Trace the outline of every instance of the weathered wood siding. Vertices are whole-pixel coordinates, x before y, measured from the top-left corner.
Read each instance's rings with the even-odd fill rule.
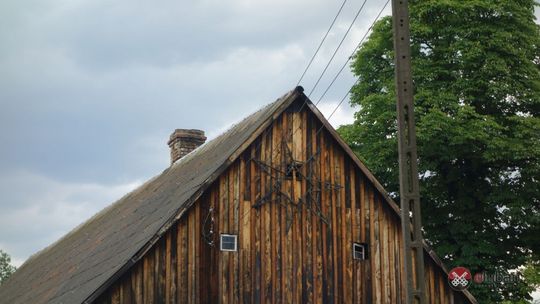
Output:
[[[344,151],[325,129],[320,132],[321,124],[312,113],[293,104],[290,111],[283,113],[219,178],[195,204],[134,267],[104,293],[97,303],[360,303],[403,303],[401,231],[398,215]],[[444,272],[426,255],[426,284],[430,303],[466,303],[461,294],[450,290]],[[215,209],[214,248],[202,240],[201,234],[210,205]],[[219,247],[219,233],[238,234],[238,252],[220,252]],[[352,260],[352,242],[369,243],[369,257],[366,261]],[[291,158],[302,163],[298,173],[285,179],[286,164],[291,162]]]

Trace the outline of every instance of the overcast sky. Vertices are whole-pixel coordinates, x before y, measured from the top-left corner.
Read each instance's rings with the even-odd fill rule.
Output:
[[[19,265],[33,253],[53,242],[92,215],[167,167],[169,163],[167,140],[174,128],[197,128],[205,130],[210,138],[217,136],[233,123],[282,95],[294,87],[342,1],[315,0],[143,1],[113,0],[3,0],[0,4],[0,247],[11,255],[15,265]],[[369,0],[326,77],[312,97],[318,98],[339,66],[344,62],[384,4],[383,0]],[[362,2],[349,1],[322,51],[302,84],[309,91]],[[354,81],[348,68],[320,105],[327,117]],[[336,126],[353,121],[352,109],[345,104],[330,120]]]

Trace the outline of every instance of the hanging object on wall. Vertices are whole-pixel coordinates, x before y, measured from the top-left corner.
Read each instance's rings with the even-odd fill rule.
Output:
[[[257,181],[261,179],[262,174],[266,174],[273,182],[266,191],[264,196],[260,197],[251,207],[258,208],[267,203],[277,203],[286,208],[286,228],[288,232],[292,224],[293,216],[293,212],[300,212],[304,208],[325,223],[329,224],[328,220],[322,212],[321,207],[321,185],[323,184],[318,177],[312,174],[314,164],[320,154],[320,148],[304,162],[294,159],[293,155],[287,144],[283,142],[281,146],[284,157],[283,161],[279,164],[273,165],[257,159],[252,159],[260,169],[260,174],[257,178]],[[306,181],[306,191],[300,194],[296,200],[292,198],[290,194],[283,191],[283,184],[291,180],[302,181]],[[339,190],[343,186],[326,181],[324,184],[327,190]]]
[[[211,206],[208,211],[205,217],[205,219],[202,226],[202,235],[203,239],[208,245],[213,246],[215,245],[214,236],[214,208]]]

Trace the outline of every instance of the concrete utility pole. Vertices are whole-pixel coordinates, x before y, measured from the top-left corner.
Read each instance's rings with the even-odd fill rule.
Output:
[[[404,265],[406,285],[406,304],[419,303],[426,304],[424,270],[423,241],[421,227],[421,220],[419,186],[417,162],[417,151],[414,114],[413,89],[411,66],[410,36],[409,21],[408,0],[392,0],[393,29],[395,56],[395,72],[397,100],[398,130],[399,170],[402,226],[404,251],[405,252]]]

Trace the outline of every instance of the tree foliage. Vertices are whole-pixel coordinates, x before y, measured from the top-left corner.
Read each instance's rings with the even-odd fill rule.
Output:
[[[11,265],[11,260],[10,256],[6,253],[4,251],[0,250],[0,284],[8,278],[11,274],[15,272],[16,268],[15,267]]]
[[[451,266],[463,265],[474,271],[492,272],[516,269],[531,259],[538,262],[540,254],[540,31],[534,20],[535,0],[409,0],[411,29],[415,107],[424,230],[426,238],[438,254]],[[391,17],[386,17],[377,22],[369,38],[355,56],[352,68],[359,81],[352,91],[351,104],[359,107],[354,123],[340,128],[340,133],[395,198],[399,192],[398,179],[396,115],[392,32]],[[477,286],[473,292],[482,303],[524,299],[533,287],[524,279],[516,283],[494,286]]]

